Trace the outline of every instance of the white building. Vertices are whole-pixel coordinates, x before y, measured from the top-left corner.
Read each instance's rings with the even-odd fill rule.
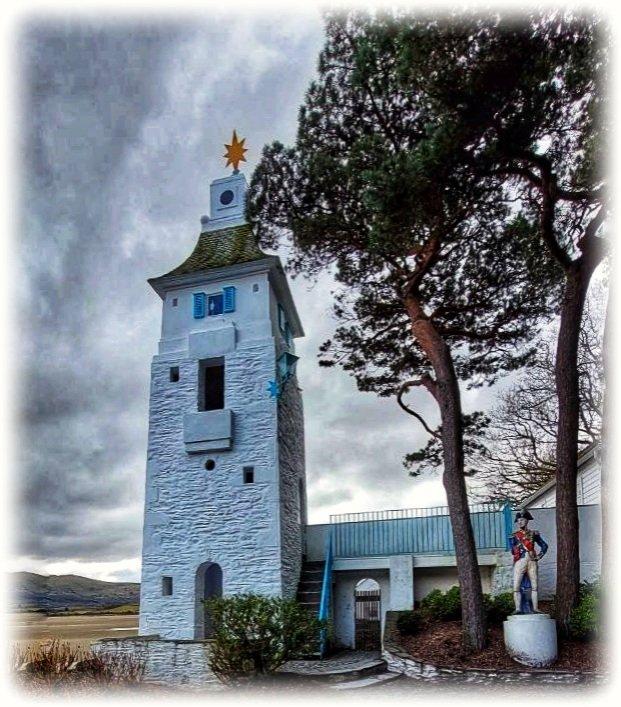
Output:
[[[154,654],[155,665],[174,653],[179,639],[193,642],[195,652],[204,658],[210,620],[203,601],[212,596],[250,592],[297,598],[312,610],[331,615],[336,642],[352,648],[381,637],[380,627],[369,632],[368,620],[385,623],[386,612],[410,609],[434,588],[448,589],[459,581],[448,508],[402,509],[334,516],[329,524],[306,525],[303,404],[295,373],[294,339],[304,335],[279,258],[262,254],[244,217],[245,177],[237,171],[210,184],[211,218],[202,217],[202,231],[193,252],[179,267],[148,282],[162,299],[162,326],[158,352],[152,362],[140,614],[140,641]],[[511,588],[512,562],[506,540],[514,528],[511,509],[487,503],[470,509],[483,590],[494,594]],[[596,575],[601,559],[598,456],[592,449],[581,456],[579,477],[580,541],[586,555],[580,567],[584,577]],[[548,507],[555,490],[549,484],[527,503],[551,549],[541,565],[541,598],[554,593],[556,554],[554,509]],[[195,669],[186,661],[186,676]]]
[[[293,598],[297,591],[302,559],[302,534],[306,518],[303,411],[295,376],[294,338],[304,335],[279,258],[261,253],[243,215],[247,180],[236,172],[211,184],[211,219],[202,217],[202,231],[192,254],[177,268],[148,282],[162,299],[162,326],[158,353],[152,358],[139,635],[156,635],[168,639],[203,639],[208,630],[204,598],[250,591]]]
[[[601,447],[600,442],[592,443],[580,453],[578,457],[577,492],[577,505],[601,505]],[[536,508],[550,508],[556,506],[556,479],[552,480],[544,485],[524,501],[523,507],[531,509]]]

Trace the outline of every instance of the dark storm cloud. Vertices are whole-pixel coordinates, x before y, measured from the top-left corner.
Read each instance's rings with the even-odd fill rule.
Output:
[[[18,284],[20,357],[19,500],[16,533],[21,555],[48,561],[76,560],[101,563],[139,556],[146,447],[150,357],[156,352],[160,323],[160,301],[145,279],[168,271],[187,257],[196,240],[200,215],[207,211],[209,181],[223,175],[222,146],[234,126],[250,148],[245,172],[249,177],[264,144],[276,139],[288,144],[294,140],[298,107],[314,71],[322,39],[321,18],[271,18],[257,15],[179,24],[29,24],[19,40],[21,100],[20,113],[22,162]],[[308,337],[296,343],[305,409],[307,464],[311,521],[326,521],[330,512],[428,504],[416,502],[415,484],[402,467],[402,456],[425,443],[423,431],[391,401],[358,392],[353,381],[342,371],[321,369],[316,364],[317,346],[332,334],[330,278],[325,277],[313,288],[300,277],[291,286]],[[417,408],[433,419],[435,411],[431,400],[419,399]]]
[[[160,316],[159,299],[144,282],[180,263],[195,243],[200,215],[207,210],[209,180],[222,175],[221,148],[234,126],[243,134],[250,130],[255,160],[264,141],[293,137],[297,107],[312,70],[321,38],[321,26],[253,18],[220,19],[208,22],[142,23],[31,22],[22,28],[18,43],[20,74],[21,213],[18,243],[20,277],[18,291],[20,352],[18,505],[16,534],[20,555],[47,560],[113,561],[136,556],[140,553],[150,359],[156,351]],[[281,80],[286,66],[288,81]]]
[[[143,329],[151,315],[142,322],[129,308],[141,257],[119,258],[110,226],[112,212],[125,206],[110,199],[128,150],[139,141],[143,121],[164,109],[161,87],[164,65],[178,38],[180,28],[116,26],[96,28],[89,25],[68,23],[24,26],[19,43],[22,71],[22,222],[18,239],[22,271],[20,320],[24,322],[20,398],[20,517],[29,521],[18,525],[19,551],[29,556],[50,559],[114,559],[136,554],[139,544],[141,481],[139,451],[144,447],[147,382],[145,375],[137,375],[136,362],[147,352],[121,343],[127,327]],[[132,509],[133,513],[105,522],[107,509]],[[111,336],[115,320],[119,336]]]

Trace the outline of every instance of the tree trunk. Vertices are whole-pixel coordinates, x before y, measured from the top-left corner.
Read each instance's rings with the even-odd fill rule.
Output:
[[[577,471],[579,412],[579,378],[577,366],[580,328],[590,273],[585,273],[583,268],[576,268],[568,273],[561,309],[555,368],[555,375],[558,404],[558,426],[556,450],[556,522],[557,544],[556,615],[561,631],[566,632],[569,615],[577,600],[580,579],[579,526],[577,499]]]
[[[440,408],[444,470],[443,483],[446,491],[455,549],[462,608],[463,641],[466,647],[475,650],[481,650],[485,645],[486,624],[480,574],[474,537],[470,517],[464,473],[463,432],[460,392],[450,350],[434,326],[425,315],[418,301],[410,297],[405,301],[412,324],[412,332],[434,368],[435,380],[432,392]]]

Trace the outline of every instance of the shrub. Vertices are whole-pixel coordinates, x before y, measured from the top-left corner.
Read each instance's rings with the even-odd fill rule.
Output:
[[[568,626],[570,637],[583,641],[590,641],[597,637],[599,631],[601,604],[601,595],[599,581],[594,582],[583,582],[580,586],[578,603],[574,609],[570,613]]]
[[[46,690],[61,687],[77,686],[91,688],[127,685],[141,682],[144,674],[144,663],[134,655],[109,652],[96,652],[75,647],[57,640],[53,640],[45,644],[34,644],[24,647],[15,644],[12,656],[13,672],[17,682],[30,690]]]
[[[453,586],[446,593],[438,589],[432,591],[422,600],[421,607],[426,616],[443,621],[455,620],[461,618],[461,604],[460,591],[458,586]]]
[[[492,597],[488,595],[484,595],[486,605],[487,619],[490,624],[501,624],[515,609],[514,598],[512,592],[505,592]]]
[[[422,626],[424,619],[424,613],[420,610],[411,610],[402,612],[397,619],[396,625],[399,632],[403,635],[413,635],[417,633]]]
[[[422,599],[420,605],[422,610],[426,615],[430,615],[434,613],[435,608],[438,606],[442,599],[443,593],[440,589],[434,589]]]
[[[318,652],[320,632],[327,625],[315,617],[304,607],[293,600],[250,594],[240,594],[227,597],[212,599],[207,602],[213,625],[213,642],[210,658],[210,665],[215,674],[225,682],[233,681],[239,678],[273,673],[286,661]]]

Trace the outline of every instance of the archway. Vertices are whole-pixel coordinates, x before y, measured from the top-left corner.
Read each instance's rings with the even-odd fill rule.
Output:
[[[355,618],[355,650],[377,650],[381,648],[381,595],[379,583],[375,580],[370,578],[366,578],[357,582],[354,592]]]
[[[211,598],[222,596],[223,577],[221,567],[217,563],[209,562],[205,562],[199,566],[196,573],[195,588],[195,639],[199,640],[203,640],[210,637],[213,629],[210,614],[205,602]]]

